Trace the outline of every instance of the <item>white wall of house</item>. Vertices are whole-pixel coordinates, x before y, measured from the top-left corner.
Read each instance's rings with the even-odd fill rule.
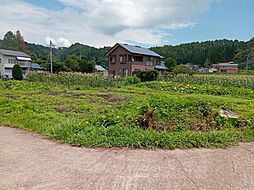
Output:
[[[2,76],[4,72],[4,67],[3,56],[4,55],[0,54],[0,75]]]
[[[15,56],[8,56],[0,54],[1,61],[0,66],[1,75],[5,77],[12,78],[12,69],[15,64],[19,64],[22,69],[24,76],[28,75],[29,71],[30,63],[30,61],[18,61],[17,57]],[[11,60],[13,61],[8,61]]]

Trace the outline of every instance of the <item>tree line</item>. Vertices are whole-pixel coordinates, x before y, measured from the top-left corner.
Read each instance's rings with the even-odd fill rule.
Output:
[[[208,67],[215,63],[233,61],[239,64],[240,69],[246,69],[248,60],[248,69],[254,70],[254,38],[246,42],[235,40],[220,40],[188,43],[174,46],[168,45],[149,48],[158,53],[164,57],[165,64],[171,71],[174,66],[182,64],[191,63],[195,65]],[[77,43],[76,43],[67,48],[65,47],[53,48],[53,68],[55,72],[62,71],[68,71],[89,72],[93,71],[95,63],[106,68],[108,67],[108,63],[106,54],[110,47],[97,48]],[[49,48],[45,46],[25,42],[23,37],[19,31],[15,33],[10,31],[5,34],[2,41],[0,39],[0,48],[23,51],[32,56],[33,62],[38,63],[45,68],[49,68]]]

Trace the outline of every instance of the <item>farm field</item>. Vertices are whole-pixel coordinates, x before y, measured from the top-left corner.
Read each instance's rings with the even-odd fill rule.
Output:
[[[161,148],[166,149],[202,147],[224,147],[236,144],[240,142],[249,142],[254,141],[254,79],[249,76],[236,75],[232,77],[202,75],[198,76],[180,76],[152,82],[137,83],[133,78],[125,79],[106,79],[102,77],[87,77],[72,75],[68,76],[55,76],[51,78],[43,77],[33,77],[28,81],[0,81],[0,125],[15,127],[41,134],[51,139],[76,146],[95,147],[120,147],[143,148]]]

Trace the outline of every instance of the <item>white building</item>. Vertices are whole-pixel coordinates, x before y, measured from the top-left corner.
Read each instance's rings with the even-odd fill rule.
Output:
[[[31,62],[31,57],[25,53],[24,52],[1,49],[0,50],[0,73],[2,77],[7,78],[12,78],[12,69],[15,64],[19,64],[22,70],[24,77],[28,75],[29,70]]]

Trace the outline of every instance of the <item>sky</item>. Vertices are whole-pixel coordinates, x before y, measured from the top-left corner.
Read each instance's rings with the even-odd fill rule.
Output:
[[[1,39],[8,30],[15,31],[20,30],[26,41],[33,43],[44,45],[49,44],[50,39],[58,47],[67,46],[77,42],[96,47],[111,46],[118,42],[145,46],[146,47],[166,45],[176,45],[196,41],[202,41],[220,39],[236,39],[246,41],[254,37],[254,26],[253,22],[254,14],[254,0],[42,0],[0,0],[0,35]]]

